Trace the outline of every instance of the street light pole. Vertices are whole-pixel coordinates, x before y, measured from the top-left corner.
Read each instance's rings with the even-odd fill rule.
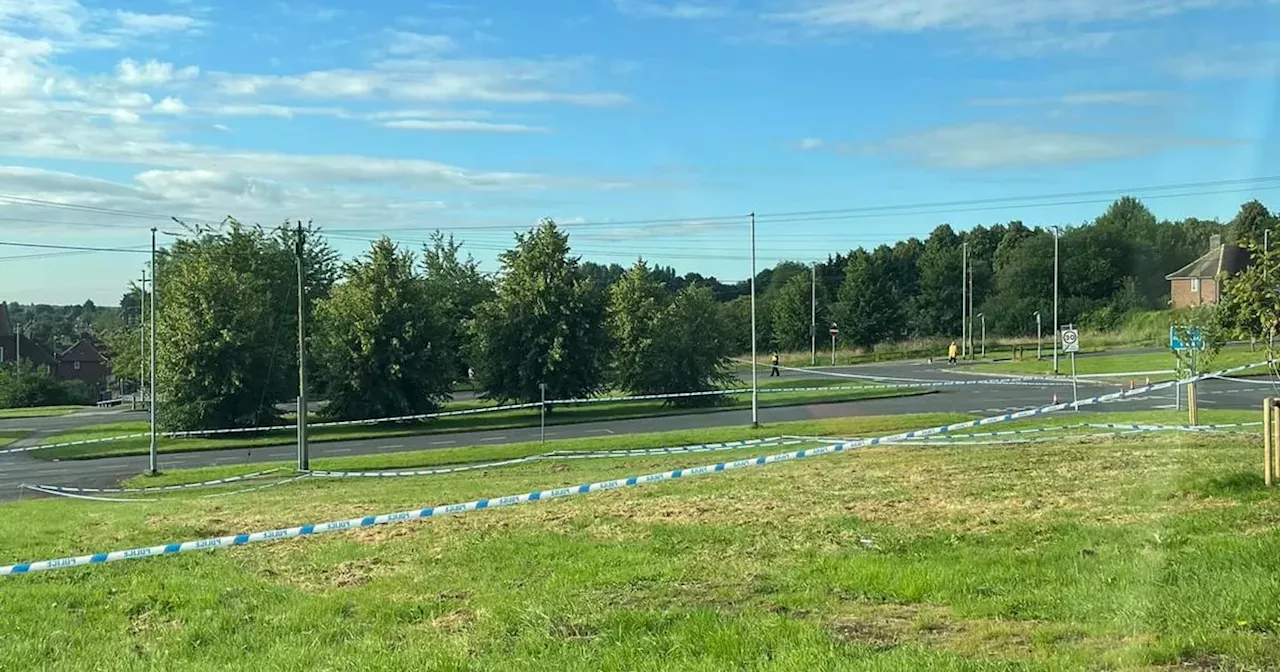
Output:
[[[150,428],[149,447],[149,474],[154,475],[158,474],[156,419],[156,409],[158,401],[156,378],[156,326],[157,320],[156,307],[157,279],[156,252],[156,234],[157,230],[154,226],[151,230],[151,247],[152,291],[150,297],[151,322],[150,327],[150,392],[149,415]]]
[[[965,278],[967,277],[967,242],[962,243],[962,269],[961,286],[962,292],[961,339],[961,359],[967,359],[967,346],[965,336],[966,332],[967,290],[967,286]]]
[[[140,341],[139,377],[138,384],[135,390],[133,408],[137,407],[138,398],[143,395],[146,384],[146,312],[145,308],[147,295],[145,290],[147,281],[146,270],[144,266],[141,279],[139,302],[139,331]]]
[[[305,314],[304,254],[304,234],[300,219],[296,227],[295,255],[297,264],[298,306],[298,365],[299,387],[297,402],[297,440],[298,444],[297,465],[298,471],[309,471],[309,450],[307,438],[307,418],[309,407],[307,400]]]
[[[816,366],[816,262],[813,262],[812,267],[811,298],[811,366]]]
[[[1059,240],[1060,232],[1059,227],[1053,225],[1054,245],[1054,278],[1053,315],[1053,366],[1054,376],[1059,374],[1058,352],[1059,326],[1059,310],[1058,306],[1059,296]]]
[[[758,427],[758,390],[757,357],[756,314],[756,252],[755,229],[755,212],[749,214],[750,222],[751,272],[750,284],[751,300],[751,339],[752,361],[752,428]]]

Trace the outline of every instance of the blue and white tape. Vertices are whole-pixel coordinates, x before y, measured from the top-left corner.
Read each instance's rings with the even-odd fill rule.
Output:
[[[1171,381],[1060,404],[870,439],[804,449],[796,451],[657,473],[473,501],[292,527],[137,548],[0,566],[0,575],[7,576],[90,565],[230,547],[424,519],[537,502],[590,493],[715,474],[788,461],[844,452],[862,447],[905,441],[913,438],[962,430],[1042,415],[1076,407],[1103,403],[1108,400],[1140,395],[1174,386],[1251,368],[1256,365],[1248,365],[1178,381]]]
[[[214,487],[263,477],[286,470],[283,466],[251,473],[195,483],[160,486],[150,486],[138,488],[90,488],[37,484],[23,486],[64,493],[83,493],[102,494],[106,493],[129,494],[157,493]]]

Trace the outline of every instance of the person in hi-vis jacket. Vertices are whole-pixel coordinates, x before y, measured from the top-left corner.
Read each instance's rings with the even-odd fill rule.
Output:
[[[949,364],[955,364],[957,356],[957,345],[953,340],[950,344],[948,351],[948,360]]]
[[[780,360],[777,352],[773,352],[771,359],[771,366],[770,377],[780,377],[779,364]]]

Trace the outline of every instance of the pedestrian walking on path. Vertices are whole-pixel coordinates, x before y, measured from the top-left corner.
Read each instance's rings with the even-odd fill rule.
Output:
[[[771,360],[771,368],[770,377],[780,377],[779,364],[780,360],[777,352],[773,352]]]
[[[951,341],[948,351],[948,360],[949,364],[956,364],[957,356],[957,345],[955,341]]]

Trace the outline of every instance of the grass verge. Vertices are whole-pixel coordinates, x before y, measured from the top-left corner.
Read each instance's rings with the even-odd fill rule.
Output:
[[[29,432],[29,430],[23,429],[16,429],[12,430],[0,430],[0,447],[4,447],[9,445],[20,439],[24,438]]]
[[[1081,375],[1107,374],[1143,371],[1155,371],[1172,370],[1176,364],[1174,356],[1168,352],[1149,353],[1101,354],[1078,357],[1076,363],[1076,372]],[[972,365],[969,370],[991,373],[1002,373],[1024,375],[1052,375],[1052,361],[1049,356],[1040,361],[1022,361]],[[1223,349],[1208,365],[1213,371],[1266,360],[1265,352],[1252,350],[1247,346],[1231,346]],[[1060,359],[1059,366],[1061,374],[1070,375],[1070,359]],[[1150,375],[1152,381],[1171,380],[1174,376],[1170,373]],[[1266,373],[1266,368],[1260,368],[1251,373]]]
[[[14,668],[152,669],[165,668],[688,670],[755,669],[1267,669],[1280,657],[1280,490],[1263,490],[1256,470],[1256,440],[1183,434],[1018,447],[888,447],[658,485],[301,540],[8,579],[0,606],[0,654]],[[526,465],[487,473],[387,481],[314,482],[223,499],[167,498],[149,505],[99,505],[57,499],[0,505],[0,561],[53,557],[406,509],[712,462],[700,455]]]
[[[441,418],[426,423],[318,428],[309,431],[311,442],[342,441],[503,429],[537,426],[540,420],[538,410],[521,410]],[[685,408],[667,406],[660,401],[608,402],[558,408],[547,416],[547,426],[578,423],[714,412],[750,407],[750,398],[749,394],[725,397],[729,403],[707,407]],[[760,397],[760,407],[789,406],[917,395],[930,392],[921,388],[894,389],[842,390],[776,393]],[[162,439],[158,443],[159,452],[185,452],[242,448],[289,444],[295,440],[288,427],[265,435]],[[40,459],[88,459],[100,457],[145,454],[149,449],[148,438],[136,438],[106,443],[45,449],[29,453]],[[49,444],[89,440],[148,431],[146,422],[121,422],[76,429],[50,437],[44,441]],[[792,381],[788,386],[801,384]]]
[[[66,415],[88,408],[83,406],[47,406],[43,407],[15,408],[0,409],[0,419],[15,419],[49,417],[54,417]]]

